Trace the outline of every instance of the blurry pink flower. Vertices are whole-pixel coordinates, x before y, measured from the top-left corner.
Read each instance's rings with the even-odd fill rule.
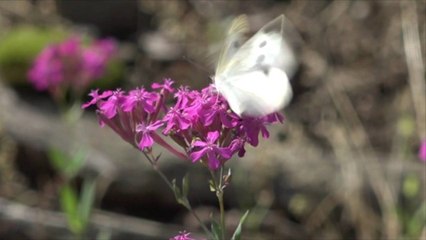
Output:
[[[426,162],[426,139],[422,141],[419,149],[418,155],[421,161]]]
[[[156,83],[156,82],[151,85],[152,89],[163,89],[161,90],[169,93],[173,93],[175,89],[172,86],[174,82],[170,79],[164,79],[164,83],[162,84]]]
[[[190,233],[185,231],[181,232],[179,232],[179,234],[169,239],[170,240],[196,240],[194,239],[191,237],[190,238]]]
[[[82,56],[83,70],[88,74],[88,78],[93,79],[98,78],[102,76],[105,70],[108,61],[113,55],[116,51],[116,44],[113,40],[109,39],[103,39],[105,40],[100,40],[96,42],[87,48],[82,51]]]
[[[57,49],[53,46],[49,46],[42,51],[38,56],[33,66],[28,73],[29,80],[34,86],[38,90],[44,90],[49,87],[53,87],[58,85],[62,82],[64,78],[63,73],[63,66],[61,62],[57,58],[58,53]]]
[[[60,43],[48,46],[36,57],[32,66],[28,73],[28,78],[37,90],[49,90],[53,94],[66,91],[69,87],[78,93],[85,91],[89,84],[93,81],[101,77],[104,73],[108,62],[112,57],[116,51],[116,43],[110,39],[100,40],[84,47],[81,41],[78,37],[71,37]]]

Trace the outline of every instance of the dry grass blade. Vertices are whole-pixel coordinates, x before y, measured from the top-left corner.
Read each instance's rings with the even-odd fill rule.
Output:
[[[418,17],[417,12],[417,6],[416,1],[401,1],[401,16],[404,47],[408,71],[408,79],[415,111],[419,137],[421,140],[426,138],[426,83],[424,75],[425,73],[424,63],[422,57],[421,41],[419,33]]]

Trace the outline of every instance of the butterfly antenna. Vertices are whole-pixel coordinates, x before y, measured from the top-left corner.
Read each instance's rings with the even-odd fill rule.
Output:
[[[191,59],[186,56],[183,56],[182,58],[196,67],[206,73],[209,74],[210,71],[205,67],[197,63]]]

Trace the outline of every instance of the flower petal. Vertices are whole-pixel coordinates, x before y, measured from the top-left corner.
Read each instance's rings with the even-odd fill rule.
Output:
[[[191,157],[192,162],[195,162],[202,158],[206,153],[209,150],[206,148],[204,148],[198,151],[195,151],[190,154],[190,159]]]

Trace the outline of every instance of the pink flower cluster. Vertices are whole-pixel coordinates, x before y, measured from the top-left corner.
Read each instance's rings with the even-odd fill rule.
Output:
[[[72,37],[60,43],[47,46],[36,58],[28,74],[28,78],[37,90],[43,90],[58,91],[59,88],[64,89],[71,88],[75,91],[84,91],[91,82],[101,77],[104,73],[107,63],[115,53],[117,48],[116,43],[110,39],[106,39],[95,41],[87,46],[83,46],[82,41],[76,37]]]
[[[418,157],[419,157],[421,161],[426,162],[426,139],[422,141],[419,148]]]
[[[191,235],[190,237],[191,233],[184,231],[183,232],[179,232],[179,234],[169,239],[170,240],[196,240],[191,237]]]
[[[216,93],[213,86],[206,87],[200,91],[191,90],[187,87],[173,88],[173,81],[166,79],[163,84],[153,83],[151,92],[141,87],[127,92],[121,90],[100,92],[96,89],[90,93],[92,100],[82,106],[86,108],[91,105],[96,105],[101,125],[108,125],[125,140],[142,151],[150,151],[154,143],[159,144],[182,159],[189,159],[194,163],[200,161],[213,170],[217,169],[237,153],[241,158],[245,153],[245,143],[257,147],[260,133],[264,138],[270,137],[265,125],[284,121],[282,117],[278,112],[262,117],[240,117],[231,111],[225,99]],[[183,150],[178,150],[163,139],[164,136],[170,137]],[[171,108],[165,105],[170,102],[176,102]]]

